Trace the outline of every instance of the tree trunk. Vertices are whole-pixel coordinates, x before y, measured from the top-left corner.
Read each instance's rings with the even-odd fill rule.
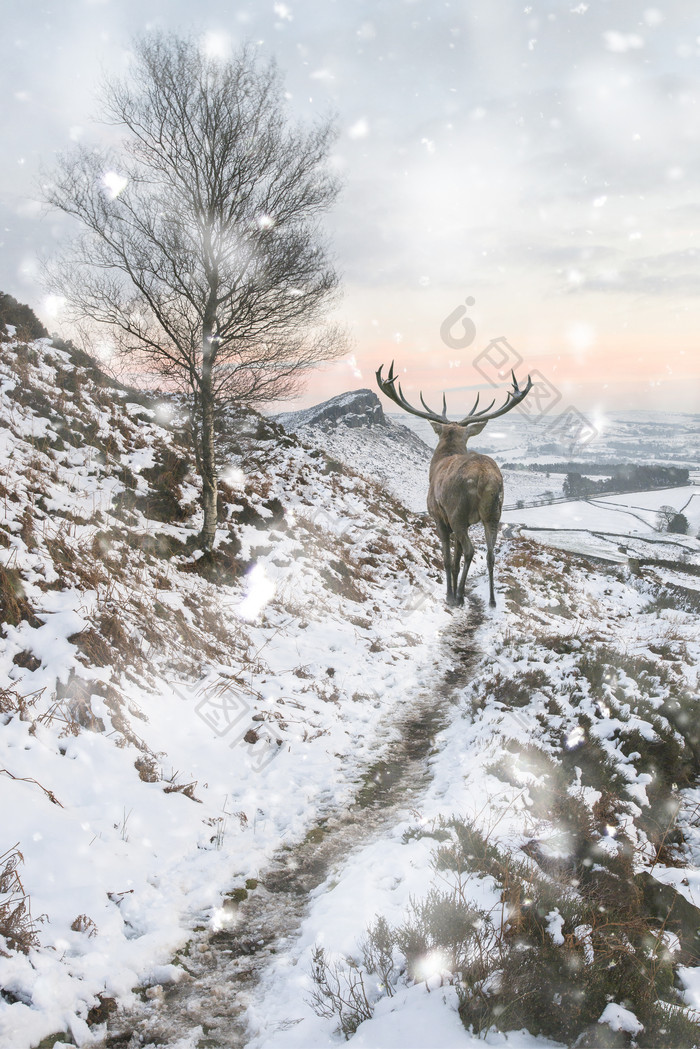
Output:
[[[215,350],[212,338],[214,323],[213,308],[210,304],[204,326],[203,336],[202,371],[200,391],[201,395],[201,463],[203,513],[203,523],[200,535],[201,546],[205,551],[213,548],[217,525],[217,484],[218,480],[215,451],[214,414],[214,398],[212,382],[212,367]]]
[[[201,419],[201,454],[202,480],[203,522],[200,538],[203,549],[208,550],[213,547],[216,533],[217,521],[217,473],[215,457],[214,424],[214,407],[213,398],[210,390],[202,396]]]

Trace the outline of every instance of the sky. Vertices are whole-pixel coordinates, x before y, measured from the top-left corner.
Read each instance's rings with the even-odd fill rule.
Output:
[[[451,414],[465,414],[478,388],[504,387],[507,368],[514,363],[519,378],[531,371],[557,410],[571,407],[598,422],[617,410],[700,411],[700,8],[688,1],[651,5],[623,0],[429,2],[425,0],[295,0],[249,4],[201,0],[195,11],[189,0],[66,0],[53,4],[14,0],[4,7],[2,85],[5,132],[0,167],[0,288],[34,307],[52,332],[62,330],[39,279],[38,256],[50,256],[70,230],[37,202],[40,173],[51,169],[57,151],[102,140],[96,96],[101,77],[126,72],[133,36],[160,28],[194,34],[223,49],[251,40],[276,58],[285,76],[291,115],[308,119],[332,113],[340,130],[333,159],[345,188],[326,224],[345,289],[335,318],[348,327],[353,342],[348,356],[314,373],[302,397],[284,409],[306,406],[347,390],[374,386],[374,370],[395,358],[407,397],[416,402],[419,389],[436,407],[445,389]]]

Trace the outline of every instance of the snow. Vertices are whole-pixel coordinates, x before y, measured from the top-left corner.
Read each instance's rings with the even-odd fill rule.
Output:
[[[506,523],[515,523],[533,527],[542,526],[560,531],[570,529],[584,529],[600,531],[624,530],[631,533],[654,534],[654,522],[633,511],[627,505],[617,504],[613,509],[604,499],[595,502],[575,501],[534,508],[504,511],[501,519]]]
[[[225,451],[235,491],[218,544],[236,538],[242,570],[227,582],[207,580],[187,551],[151,556],[147,543],[165,535],[183,541],[196,529],[197,517],[166,523],[145,516],[155,490],[147,477],[164,448],[183,455],[173,428],[134,400],[116,398],[108,421],[99,388],[82,374],[82,391],[49,416],[57,366],[71,368],[70,359],[46,345],[32,373],[33,406],[13,398],[12,345],[5,344],[0,370],[6,516],[0,561],[16,572],[33,615],[5,625],[0,664],[8,684],[35,700],[26,711],[0,714],[0,766],[17,778],[2,775],[3,849],[18,841],[25,860],[20,872],[37,918],[40,947],[0,957],[0,982],[17,1000],[0,1002],[0,1043],[16,1048],[65,1031],[80,1046],[99,1036],[85,1021],[99,993],[142,1011],[141,989],[157,1018],[162,986],[181,980],[183,969],[172,961],[187,942],[232,924],[226,893],[265,873],[280,850],[296,846],[323,821],[345,813],[367,771],[400,738],[401,718],[429,699],[446,703],[417,780],[380,820],[358,813],[353,832],[264,970],[246,1011],[251,1049],[335,1045],[335,1020],[317,1016],[308,1002],[312,949],[321,944],[339,964],[359,956],[358,943],[378,914],[397,926],[432,887],[457,891],[451,875],[436,870],[434,829],[454,814],[470,819],[498,846],[523,863],[524,847],[541,838],[546,861],[565,860],[570,850],[566,829],[533,815],[534,802],[548,796],[547,776],[521,753],[533,743],[554,760],[594,740],[613,762],[631,797],[624,819],[638,866],[699,904],[700,833],[692,828],[697,789],[679,794],[692,864],[665,867],[634,819],[649,806],[651,775],[623,743],[628,733],[656,742],[656,714],[670,693],[667,681],[643,689],[638,675],[618,669],[595,695],[578,668],[586,653],[603,643],[627,656],[656,660],[659,643],[670,649],[663,666],[676,691],[697,689],[700,648],[695,615],[680,608],[648,608],[652,596],[670,582],[691,592],[700,548],[694,537],[660,537],[645,521],[671,493],[657,492],[511,512],[496,557],[497,609],[476,629],[474,611],[488,596],[483,545],[478,548],[470,578],[471,606],[454,612],[443,607],[434,533],[411,508],[423,510],[429,450],[394,427],[345,427],[291,441],[279,431],[255,444],[258,417],[229,419],[232,445],[243,428],[247,452]],[[520,1031],[473,1036],[464,1029],[442,957],[429,956],[419,984],[400,973],[393,997],[371,985],[373,1013],[349,1039],[359,1046],[543,1046],[555,1043]],[[487,915],[501,913],[501,887],[491,878],[467,871],[459,888]],[[593,812],[601,797],[580,766],[566,789]],[[600,1021],[635,1034],[640,1025],[629,1009],[610,1002]],[[93,420],[96,445],[55,442],[61,420],[79,433]],[[523,707],[503,698],[525,673],[541,674]],[[608,820],[598,842],[602,855],[616,855],[624,824]],[[557,907],[546,914],[546,929],[556,947],[569,932]],[[195,1047],[203,1029],[196,1016],[168,1044]],[[92,631],[107,647],[105,658],[89,659],[80,643]],[[697,970],[683,969],[688,1002],[700,1002]],[[187,476],[179,506],[195,501],[197,480]],[[320,448],[354,468],[328,471]],[[93,920],[96,935],[72,927],[80,914]],[[285,519],[271,528],[273,497],[281,501]],[[134,763],[147,758],[156,774],[142,779]],[[466,641],[475,649],[468,674],[461,662]],[[376,479],[392,475],[396,503]],[[590,933],[580,926],[572,931],[591,953]],[[628,568],[629,558],[648,561],[639,577]],[[567,549],[609,562],[568,559]],[[21,512],[33,505],[32,536]],[[109,437],[115,442],[108,457],[99,445]],[[140,477],[130,490],[125,465]],[[112,640],[116,622],[125,640]]]
[[[618,1004],[612,1002],[607,1005],[597,1023],[606,1024],[614,1031],[624,1031],[629,1033],[633,1036],[639,1034],[643,1030],[643,1026],[637,1019],[634,1013]]]
[[[563,932],[564,920],[557,907],[555,909],[547,914],[547,930],[553,941],[556,945],[561,945],[565,942]]]
[[[410,1046],[414,1049],[432,1049],[437,1045],[446,1049],[457,1049],[480,1046],[479,1039],[466,1033],[457,1013],[458,1004],[456,987],[438,987],[430,992],[423,983],[403,991],[395,998],[382,1000],[371,1019],[362,1023],[351,1040],[353,1046],[368,1049],[380,1046],[390,1049],[405,1049]]]
[[[688,967],[682,966],[678,968],[678,973],[684,989],[684,997],[687,1004],[697,1011],[700,1011],[700,967]]]

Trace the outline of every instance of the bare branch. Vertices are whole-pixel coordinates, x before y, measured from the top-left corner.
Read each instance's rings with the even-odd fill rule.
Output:
[[[320,228],[320,219],[336,199],[340,184],[327,163],[335,132],[327,120],[309,128],[287,123],[281,78],[274,63],[264,64],[252,47],[243,48],[227,63],[207,58],[193,41],[166,34],[151,34],[135,42],[135,65],[128,79],[107,82],[102,95],[106,119],[124,131],[120,150],[78,150],[60,158],[57,171],[45,190],[45,201],[80,222],[83,233],[55,263],[49,279],[51,288],[68,299],[74,319],[84,325],[86,318],[109,329],[118,353],[129,355],[143,368],[161,375],[165,385],[185,387],[190,393],[193,442],[202,481],[208,543],[215,527],[216,472],[213,421],[215,404],[222,401],[269,401],[295,393],[314,365],[345,353],[347,340],[336,328],[323,328],[325,314],[338,292],[339,278]]]
[[[263,64],[252,47],[243,48],[229,63],[206,59],[193,41],[166,34],[152,34],[136,42],[134,68],[128,80],[114,80],[104,85],[103,102],[106,120],[124,129],[124,147],[116,151],[78,149],[62,158],[45,196],[48,203],[79,220],[85,232],[54,266],[53,287],[69,299],[75,317],[88,317],[108,327],[121,350],[140,354],[165,375],[177,366],[191,379],[201,371],[202,341],[208,325],[218,338],[212,361],[214,386],[218,396],[273,397],[276,383],[287,394],[296,349],[301,379],[313,363],[344,353],[344,341],[319,343],[317,332],[340,283],[318,225],[319,217],[332,205],[340,186],[326,163],[335,134],[328,121],[309,128],[289,125],[285,117],[281,76],[273,63]],[[241,376],[242,388],[235,391],[234,375]]]

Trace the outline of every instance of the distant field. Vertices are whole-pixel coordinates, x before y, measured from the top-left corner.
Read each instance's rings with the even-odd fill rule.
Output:
[[[589,529],[627,534],[654,534],[658,510],[661,506],[669,505],[680,511],[685,505],[684,512],[688,518],[692,535],[696,535],[700,525],[700,486],[687,486],[682,488],[660,489],[647,492],[628,493],[598,498],[589,502],[577,501],[537,507],[504,511],[503,518],[504,523],[560,529]]]
[[[700,486],[678,488],[614,495],[588,502],[578,501],[503,512],[502,519],[505,525],[521,525],[524,534],[550,547],[623,564],[631,558],[700,564],[700,542],[697,537],[700,526]],[[689,520],[690,532],[688,536],[658,533],[655,528],[658,510],[666,504],[684,512]],[[669,576],[667,582],[682,583],[685,588],[698,589],[700,577],[684,575],[678,578]]]
[[[549,472],[549,476],[543,471],[524,471],[503,469],[504,487],[504,502],[506,506],[515,504],[519,499],[528,502],[544,497],[546,492],[550,491],[557,498],[563,495],[563,484],[566,474]]]
[[[610,496],[596,502],[607,502],[612,505],[628,507],[654,523],[658,508],[663,505],[671,505],[675,509],[684,513],[689,522],[691,532],[696,534],[700,528],[700,486],[687,486],[682,488],[664,489],[652,491]]]
[[[595,531],[581,531],[523,527],[521,533],[524,537],[536,540],[544,545],[564,551],[620,564],[629,564],[631,559],[667,563],[662,572],[664,581],[681,585],[694,590],[700,590],[700,575],[689,574],[695,565],[700,570],[700,544],[691,537],[659,537],[651,541],[639,536]],[[671,566],[671,562],[678,563],[678,572]]]
[[[556,419],[546,416],[532,422],[515,411],[490,424],[472,443],[473,450],[491,455],[498,461],[551,462],[560,457],[595,463],[658,463],[696,468],[700,457],[700,416],[695,414],[642,412],[613,412],[603,418],[595,417],[596,435],[589,443],[557,449],[553,428]],[[396,413],[388,411],[390,418],[411,428],[432,448],[437,441],[429,424],[403,412]],[[447,404],[457,418],[459,405]]]

